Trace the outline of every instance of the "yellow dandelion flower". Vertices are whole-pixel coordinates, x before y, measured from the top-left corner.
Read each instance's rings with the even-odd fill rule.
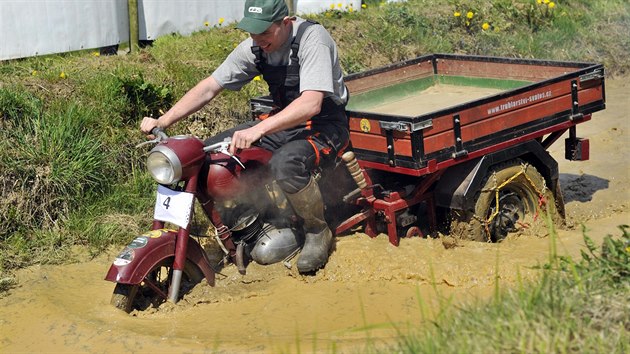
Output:
[[[548,6],[550,9],[555,7],[555,3],[554,2],[550,2],[548,5]]]
[[[542,0],[537,0],[538,5],[539,4],[542,4]]]
[[[352,7],[351,7],[347,10],[351,13],[354,11]]]
[[[467,12],[466,16],[468,19],[472,19],[474,15],[475,14],[471,11]]]
[[[261,76],[259,75],[257,76],[255,76],[253,80],[254,81],[261,81]]]
[[[330,7],[331,10],[335,8],[335,5],[333,4],[331,4]]]
[[[486,22],[485,21],[482,25],[482,28],[484,31],[489,29],[490,27],[490,25]]]
[[[549,0],[543,0],[544,5],[545,4],[547,4],[551,1]]]
[[[223,24],[225,20],[224,18],[219,18],[218,21],[219,25]]]
[[[337,4],[338,8],[342,8],[343,6],[343,4],[341,3],[339,3]]]
[[[460,17],[461,15],[462,14],[458,11],[457,11],[455,12],[454,13],[454,17]]]
[[[100,52],[92,52],[92,55],[96,57],[100,56]]]
[[[31,74],[32,76],[36,76],[38,73],[38,71],[37,70],[33,70]]]
[[[209,27],[209,22],[207,21],[205,21],[204,24],[205,27]]]
[[[362,4],[361,6],[364,10],[365,8],[366,10],[367,6],[366,4]]]
[[[66,73],[62,71],[59,75],[59,76],[61,79],[65,79],[66,77]]]

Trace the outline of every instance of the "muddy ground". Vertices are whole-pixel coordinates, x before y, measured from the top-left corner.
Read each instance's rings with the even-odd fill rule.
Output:
[[[497,279],[501,287],[517,286],[520,278],[533,277],[537,271],[531,267],[546,261],[550,248],[550,238],[529,236],[509,239],[501,244],[462,242],[457,247],[445,249],[440,239],[404,239],[399,248],[392,247],[384,234],[372,240],[361,233],[339,238],[327,268],[314,277],[302,278],[280,265],[264,267],[252,265],[244,278],[232,267],[226,268],[214,288],[200,284],[178,306],[167,305],[156,312],[127,315],[109,305],[113,284],[102,280],[117,249],[90,261],[62,266],[36,266],[18,272],[19,286],[0,300],[0,352],[82,352],[99,353],[122,352],[191,352],[214,351],[237,352],[360,351],[367,341],[389,343],[425,318],[435,315],[446,298],[458,301],[491,296]],[[552,147],[551,153],[559,161],[569,227],[559,232],[558,251],[577,257],[582,244],[581,223],[587,226],[590,236],[599,241],[606,234],[618,234],[617,225],[630,223],[630,170],[627,162],[630,125],[627,119],[630,108],[630,79],[607,79],[607,110],[594,114],[592,121],[579,126],[577,135],[590,138],[592,160],[585,162],[570,162],[563,159],[564,152],[561,140]]]

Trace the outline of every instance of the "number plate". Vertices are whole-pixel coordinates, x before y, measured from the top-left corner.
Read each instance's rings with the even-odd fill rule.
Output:
[[[189,223],[194,199],[194,195],[190,193],[174,191],[159,184],[158,188],[154,215],[154,219],[172,223],[183,228],[187,228]]]

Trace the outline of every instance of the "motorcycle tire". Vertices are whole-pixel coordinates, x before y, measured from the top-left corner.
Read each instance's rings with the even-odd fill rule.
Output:
[[[117,283],[112,294],[111,303],[115,307],[128,313],[134,310],[142,311],[151,307],[156,308],[166,301],[173,268],[174,257],[169,257],[154,266],[148,273],[144,280],[139,284],[125,284]],[[178,298],[181,299],[183,295],[187,293],[204,278],[203,274],[196,265],[187,261],[184,267],[180,290]],[[151,287],[148,282],[151,282],[160,292]]]

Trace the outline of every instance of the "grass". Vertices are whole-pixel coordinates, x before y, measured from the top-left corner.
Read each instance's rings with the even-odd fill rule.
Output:
[[[91,112],[70,104],[65,107],[54,105],[44,112],[36,108],[41,105],[37,100],[25,100],[16,105],[15,116],[5,120],[6,127],[3,131],[0,146],[5,153],[0,156],[0,161],[3,167],[3,200],[2,205],[6,212],[0,218],[0,234],[18,233],[51,228],[74,208],[79,206],[84,198],[89,199],[95,195],[104,193],[103,186],[107,178],[105,174],[108,155],[101,142],[90,129]],[[19,112],[24,109],[33,110],[27,120]]]

